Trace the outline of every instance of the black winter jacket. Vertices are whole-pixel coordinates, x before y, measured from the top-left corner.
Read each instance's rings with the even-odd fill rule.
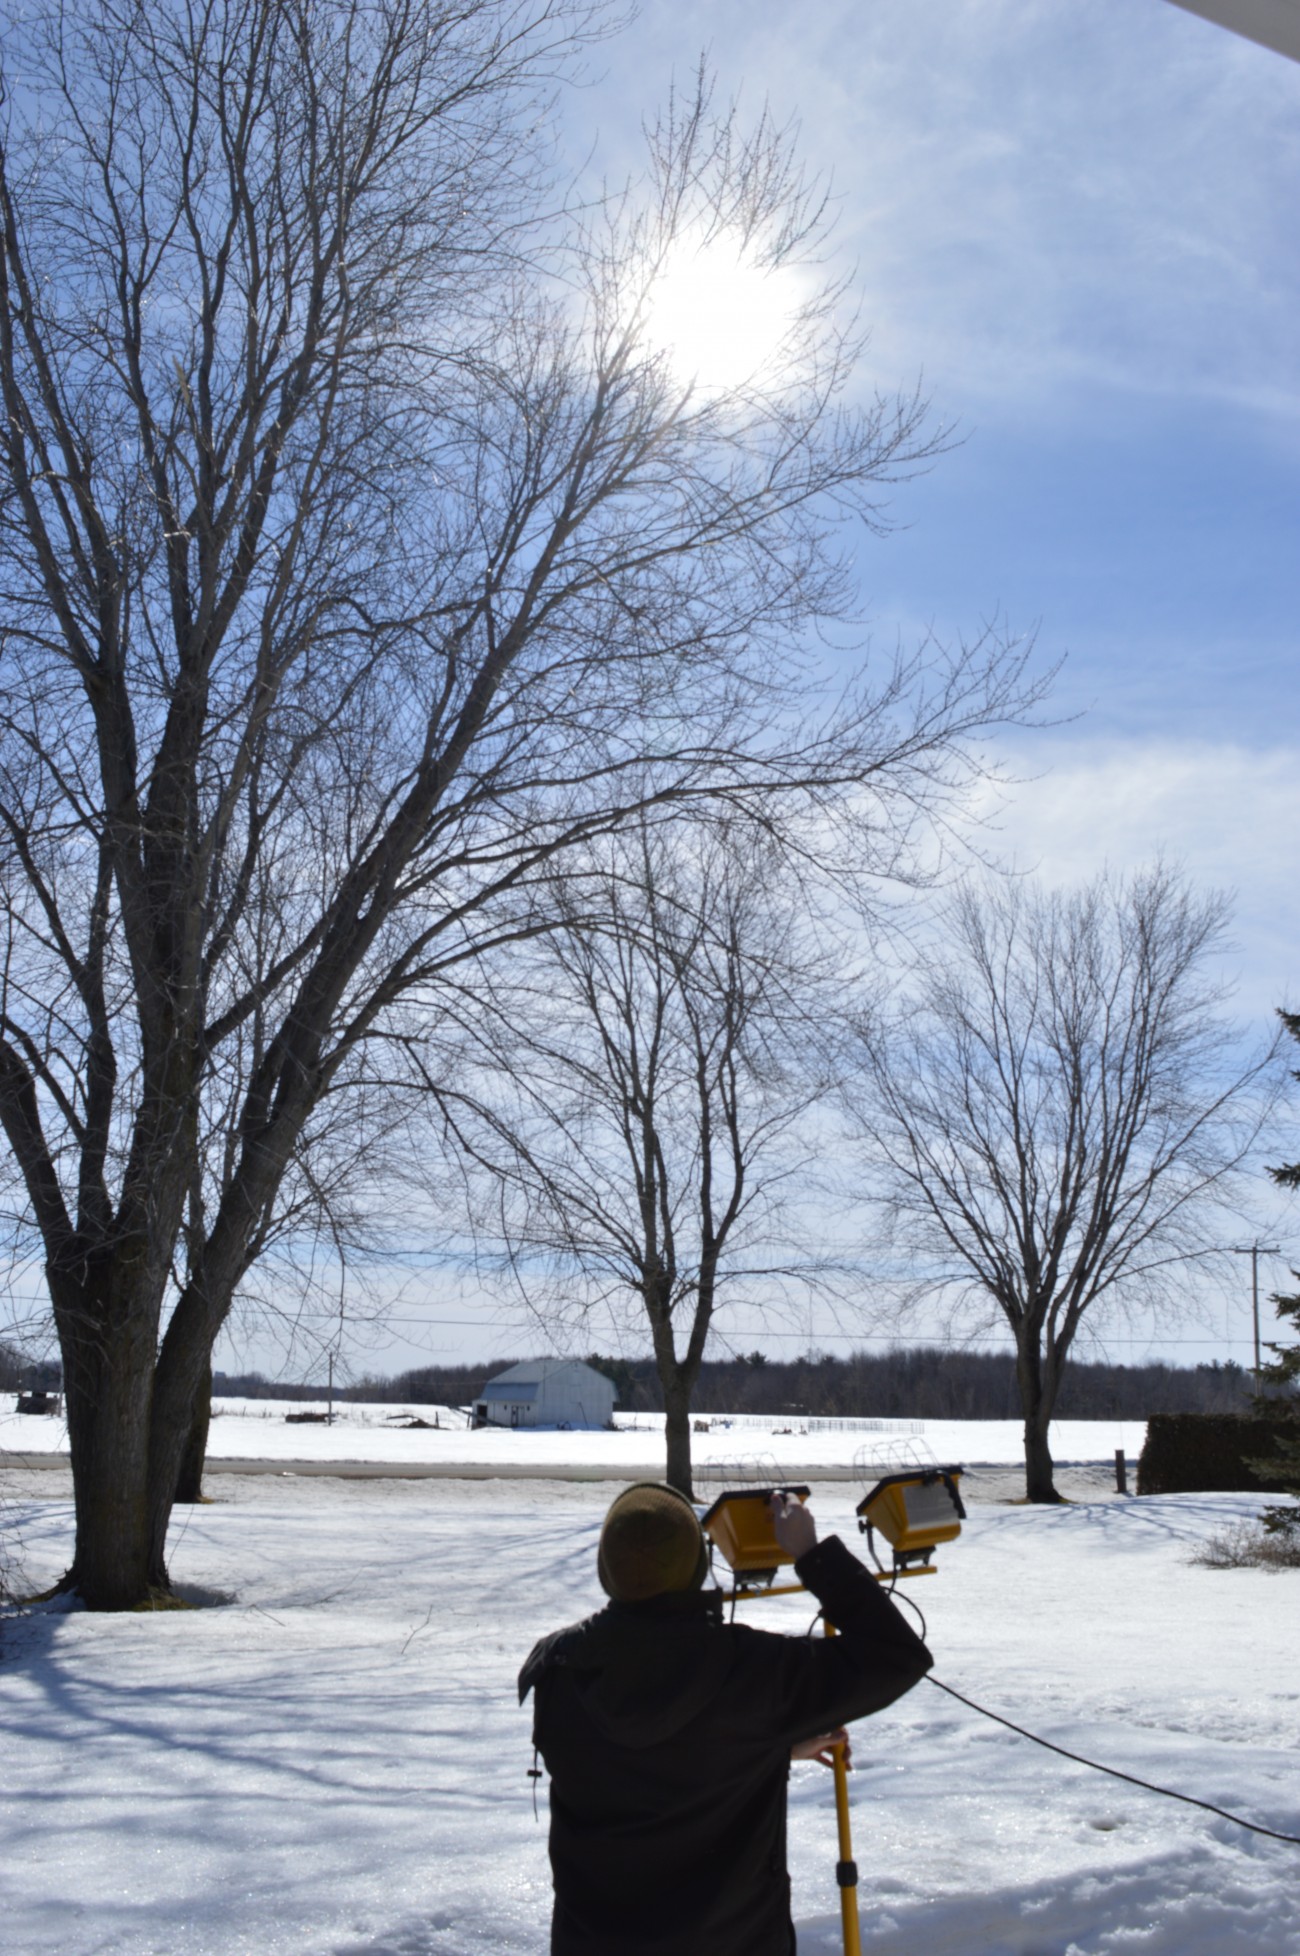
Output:
[[[640,1604],[611,1603],[598,1614],[537,1644],[519,1676],[520,1699],[534,1691],[534,1737],[551,1777],[550,1852],[555,1885],[552,1956],[787,1956],[793,1945],[784,1831],[790,1745],[881,1709],[912,1687],[933,1662],[928,1651],[866,1569],[832,1536],[801,1557],[795,1571],[841,1633],[837,1638],[784,1636],[724,1622],[718,1594],[671,1595]]]

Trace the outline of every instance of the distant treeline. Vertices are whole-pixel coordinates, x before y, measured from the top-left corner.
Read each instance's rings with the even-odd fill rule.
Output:
[[[702,1411],[836,1417],[1011,1419],[1020,1417],[1012,1356],[929,1346],[897,1346],[878,1354],[859,1352],[842,1359],[826,1353],[782,1362],[760,1354],[704,1362],[694,1404]],[[1156,1412],[1236,1412],[1248,1406],[1253,1386],[1251,1372],[1233,1362],[1181,1367],[1155,1362],[1131,1365],[1079,1361],[1068,1366],[1057,1407],[1057,1418],[1145,1418]],[[336,1400],[466,1405],[479,1396],[485,1383],[517,1360],[504,1357],[469,1366],[426,1366],[388,1378],[369,1377],[335,1391]],[[662,1397],[652,1359],[628,1360],[589,1353],[588,1360],[615,1383],[620,1411],[662,1411]],[[318,1401],[327,1395],[324,1383],[288,1383],[256,1373],[214,1373],[214,1396]],[[57,1360],[32,1360],[14,1345],[0,1341],[0,1390],[60,1389],[63,1375]]]
[[[899,1345],[879,1354],[860,1352],[842,1359],[825,1353],[781,1363],[758,1352],[731,1360],[705,1361],[695,1398],[699,1411],[833,1417],[1013,1419],[1021,1417],[1012,1356],[935,1347]],[[1179,1367],[1157,1362],[1129,1365],[1079,1361],[1068,1366],[1057,1406],[1057,1418],[1141,1419],[1162,1412],[1232,1412],[1247,1406],[1253,1386],[1250,1371],[1231,1362]],[[367,1378],[334,1394],[338,1400],[468,1406],[487,1381],[517,1360],[503,1357],[477,1366],[426,1366],[385,1379]],[[662,1397],[652,1359],[624,1360],[591,1353],[587,1359],[615,1383],[620,1411],[662,1411]],[[214,1374],[214,1394],[228,1397],[324,1398],[323,1384],[289,1386],[254,1373],[240,1375]]]

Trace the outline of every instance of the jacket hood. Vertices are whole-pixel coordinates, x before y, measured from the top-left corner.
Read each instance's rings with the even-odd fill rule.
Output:
[[[564,1667],[598,1731],[615,1743],[636,1749],[651,1746],[671,1737],[700,1714],[722,1687],[732,1663],[732,1641],[724,1632],[719,1594],[670,1594],[635,1604],[613,1602],[594,1616],[546,1639],[533,1650],[519,1677],[520,1700],[551,1671]]]

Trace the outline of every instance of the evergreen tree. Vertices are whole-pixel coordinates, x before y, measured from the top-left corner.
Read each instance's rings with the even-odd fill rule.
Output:
[[[1269,1343],[1274,1362],[1261,1368],[1260,1382],[1264,1389],[1255,1400],[1256,1409],[1275,1417],[1282,1414],[1288,1425],[1267,1461],[1256,1463],[1292,1493],[1300,1497],[1300,1342],[1288,1345]],[[1261,1520],[1268,1531],[1300,1542],[1300,1507],[1280,1506],[1264,1509]],[[1292,1328],[1300,1334],[1300,1293],[1272,1295],[1278,1318],[1290,1320]],[[1270,1168],[1269,1173],[1281,1188],[1300,1190],[1300,1162]],[[1279,1013],[1288,1034],[1300,1043],[1300,1013]],[[1300,1281],[1300,1271],[1292,1271],[1292,1275]],[[1300,1070],[1293,1076],[1300,1081]]]

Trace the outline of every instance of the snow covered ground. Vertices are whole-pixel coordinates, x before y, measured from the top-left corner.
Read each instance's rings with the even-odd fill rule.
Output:
[[[213,1505],[177,1512],[170,1553],[174,1576],[203,1607],[184,1613],[98,1618],[48,1609],[0,1620],[0,1942],[25,1956],[545,1956],[549,1905],[544,1792],[533,1820],[528,1716],[515,1703],[514,1674],[537,1634],[598,1606],[594,1542],[611,1489],[581,1481],[304,1478],[280,1474],[212,1477]],[[939,1678],[1060,1744],[1300,1835],[1300,1681],[1296,1668],[1300,1575],[1193,1567],[1193,1545],[1256,1503],[1235,1495],[1118,1501],[1113,1495],[1050,1511],[981,1503],[931,1579],[910,1586],[926,1613]],[[883,1956],[1290,1956],[1300,1949],[1300,1851],[1070,1764],[1019,1739],[925,1685],[858,1731],[854,1797],[865,1950]],[[839,1947],[831,1776],[812,1763],[792,1770],[791,1857],[802,1956],[828,1956]],[[66,1474],[9,1469],[0,1480],[10,1539],[31,1588],[55,1578],[71,1552]],[[852,1542],[852,1488],[814,1485],[814,1512]],[[752,1620],[798,1634],[810,1620],[804,1597],[754,1605]],[[943,1436],[937,1451],[973,1458],[970,1430]],[[286,1428],[294,1443],[340,1429]]]
[[[623,1475],[630,1479],[663,1473],[662,1414],[617,1415],[614,1431],[570,1432],[467,1428],[463,1415],[448,1407],[339,1404],[332,1425],[286,1421],[286,1414],[324,1410],[324,1404],[235,1399],[215,1401],[208,1453],[213,1462],[232,1460],[380,1463],[414,1471],[459,1467],[502,1472],[552,1472],[558,1477]],[[701,1465],[760,1452],[786,1470],[849,1471],[860,1448],[895,1447],[917,1439],[938,1459],[972,1465],[1014,1465],[1024,1457],[1020,1421],[918,1421],[896,1420],[812,1422],[781,1418],[733,1420],[705,1414],[709,1431],[693,1435],[693,1458]],[[1059,1463],[1111,1462],[1118,1447],[1135,1460],[1146,1432],[1143,1422],[1059,1421],[1050,1430],[1054,1457]],[[0,1454],[67,1452],[67,1432],[63,1418],[18,1416],[9,1395],[0,1400]],[[440,1424],[408,1429],[399,1423],[413,1418]]]

